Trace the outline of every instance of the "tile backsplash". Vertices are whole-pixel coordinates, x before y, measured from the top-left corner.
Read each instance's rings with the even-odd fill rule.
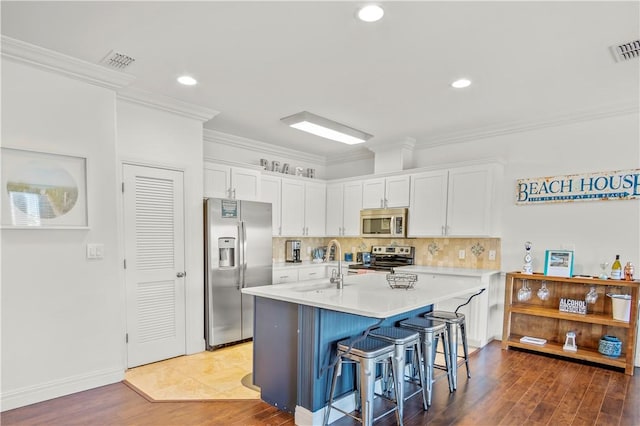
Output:
[[[501,243],[500,238],[410,238],[406,239],[386,238],[378,239],[374,238],[343,237],[337,238],[344,253],[353,252],[355,261],[355,252],[362,251],[370,251],[372,245],[405,245],[414,246],[416,251],[415,264],[425,266],[448,267],[479,269],[500,269],[501,255]],[[284,262],[285,241],[291,239],[297,239],[301,241],[302,260],[311,260],[311,252],[313,248],[326,246],[332,238],[311,238],[307,237],[295,238],[288,238],[274,237],[272,241],[274,262]],[[495,259],[489,261],[489,256],[491,251],[495,251]],[[464,251],[464,259],[459,259],[460,251]]]

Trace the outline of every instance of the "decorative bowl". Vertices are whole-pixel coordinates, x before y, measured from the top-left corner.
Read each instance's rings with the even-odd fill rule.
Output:
[[[598,351],[602,354],[606,356],[613,357],[617,357],[621,355],[622,343],[617,337],[608,335],[604,335],[599,342]]]

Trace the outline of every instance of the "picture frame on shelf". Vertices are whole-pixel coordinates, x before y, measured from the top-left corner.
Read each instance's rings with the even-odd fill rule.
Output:
[[[563,277],[570,277],[573,275],[574,259],[574,252],[570,250],[561,250],[546,250],[545,254],[544,275]]]
[[[83,157],[1,147],[1,165],[2,229],[88,229],[87,176],[87,159]]]

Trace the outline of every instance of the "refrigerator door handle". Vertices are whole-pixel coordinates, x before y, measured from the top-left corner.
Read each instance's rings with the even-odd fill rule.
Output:
[[[245,278],[246,264],[247,266],[246,259],[246,232],[245,225],[244,221],[241,221],[239,227],[239,248],[241,256],[239,265],[240,273],[239,289],[245,287]]]
[[[237,243],[238,261],[238,270],[239,276],[237,282],[237,289],[240,290],[244,285],[244,270],[242,266],[244,262],[244,247],[243,226],[243,222],[240,222],[237,227],[238,237]]]

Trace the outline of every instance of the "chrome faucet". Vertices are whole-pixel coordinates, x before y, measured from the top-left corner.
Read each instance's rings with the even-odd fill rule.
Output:
[[[336,248],[336,252],[338,263],[338,270],[336,274],[332,273],[330,280],[331,283],[335,283],[337,289],[343,289],[343,284],[342,261],[342,250],[340,245],[338,241],[333,239],[327,244],[327,253],[330,253],[330,249],[333,244]],[[332,272],[336,272],[335,270]]]

